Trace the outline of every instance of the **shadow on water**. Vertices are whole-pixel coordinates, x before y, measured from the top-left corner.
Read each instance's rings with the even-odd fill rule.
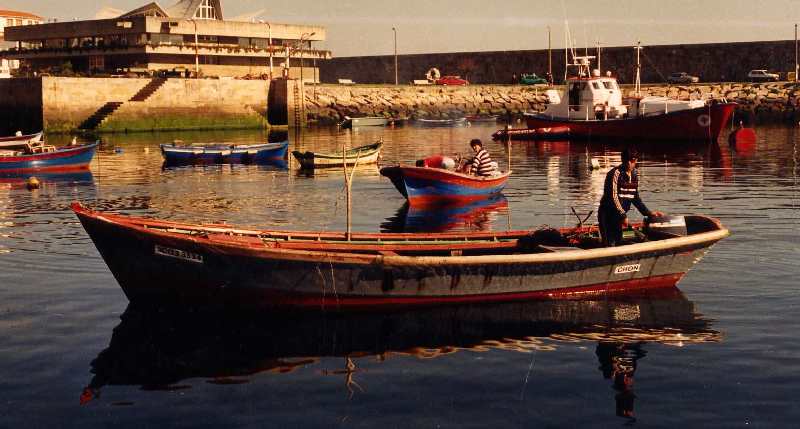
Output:
[[[111,336],[109,345],[91,363],[93,377],[81,395],[81,404],[99,397],[102,388],[118,385],[140,386],[144,390],[171,390],[192,387],[177,384],[191,378],[204,378],[211,384],[248,383],[250,377],[260,373],[287,374],[318,362],[323,358],[345,358],[345,367],[332,373],[343,376],[351,396],[358,386],[354,378],[359,360],[372,357],[382,361],[394,356],[437,358],[468,350],[478,352],[501,350],[524,352],[557,350],[560,344],[585,341],[596,342],[596,353],[603,377],[611,380],[616,391],[618,415],[630,417],[633,412],[633,378],[639,360],[646,355],[645,344],[650,343],[681,345],[721,341],[722,335],[711,328],[711,323],[695,312],[694,304],[674,287],[603,299],[585,300],[551,300],[485,305],[448,306],[374,313],[293,313],[223,314],[128,306]]]

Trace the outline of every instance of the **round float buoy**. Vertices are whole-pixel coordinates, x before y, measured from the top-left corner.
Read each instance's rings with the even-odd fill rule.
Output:
[[[41,185],[40,181],[35,177],[29,177],[26,183],[26,186],[28,190],[33,190],[38,189],[42,186]]]

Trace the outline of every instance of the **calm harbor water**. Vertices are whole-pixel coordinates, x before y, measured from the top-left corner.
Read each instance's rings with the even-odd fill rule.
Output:
[[[306,174],[291,166],[218,166],[163,169],[158,144],[174,140],[251,142],[269,137],[253,131],[107,135],[89,173],[40,176],[42,189],[26,191],[23,177],[0,177],[0,427],[320,427],[642,426],[769,427],[796,425],[800,412],[794,403],[800,381],[800,316],[800,205],[798,128],[760,127],[755,146],[662,143],[640,145],[643,196],[649,207],[676,214],[704,213],[720,218],[733,235],[715,246],[675,290],[605,299],[439,308],[385,314],[335,315],[200,315],[191,311],[154,313],[132,308],[68,206],[75,199],[98,209],[196,222],[223,221],[236,225],[314,230],[340,230],[345,224],[343,178],[338,170]],[[361,231],[497,230],[573,225],[572,209],[584,214],[597,208],[606,169],[618,162],[621,146],[609,143],[511,143],[512,177],[502,197],[463,209],[432,213],[407,209],[402,197],[373,165],[359,167],[354,182],[354,229]],[[410,162],[434,153],[467,153],[469,138],[489,140],[495,125],[453,129],[388,128],[351,130],[317,129],[292,137],[290,150],[331,150],[344,143],[354,146],[384,138],[383,163]],[[489,153],[505,168],[510,156],[506,145],[488,142]],[[592,157],[602,162],[601,171],[589,170]]]

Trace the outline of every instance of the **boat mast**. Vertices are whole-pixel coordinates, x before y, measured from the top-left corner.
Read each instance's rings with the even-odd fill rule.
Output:
[[[637,45],[634,49],[636,50],[636,65],[635,88],[635,94],[637,97],[641,95],[640,68],[641,70],[640,60],[641,42],[637,40]]]
[[[569,55],[569,51],[571,44],[569,40],[569,30],[567,21],[565,19],[565,62],[564,81],[566,85],[568,75]]]
[[[552,67],[552,59],[551,36],[551,27],[549,26],[547,27],[548,33],[548,80],[549,78],[548,84],[552,86],[553,82]]]

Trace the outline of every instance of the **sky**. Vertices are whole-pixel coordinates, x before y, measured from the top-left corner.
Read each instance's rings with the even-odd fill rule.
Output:
[[[800,0],[553,0],[543,1],[521,0],[396,0],[392,1],[376,0],[221,0],[225,19],[261,11],[260,19],[278,23],[323,25],[327,28],[327,40],[315,47],[331,50],[335,57],[371,55],[389,55],[393,53],[393,27],[397,28],[397,49],[399,54],[540,49],[547,49],[547,27],[551,27],[553,48],[564,48],[565,20],[576,45],[631,46],[638,40],[647,45],[794,39],[794,26],[800,19]],[[59,20],[91,19],[100,8],[108,6],[127,11],[146,4],[152,0],[0,0],[0,9],[24,11]],[[169,6],[178,0],[157,0],[163,6]]]

